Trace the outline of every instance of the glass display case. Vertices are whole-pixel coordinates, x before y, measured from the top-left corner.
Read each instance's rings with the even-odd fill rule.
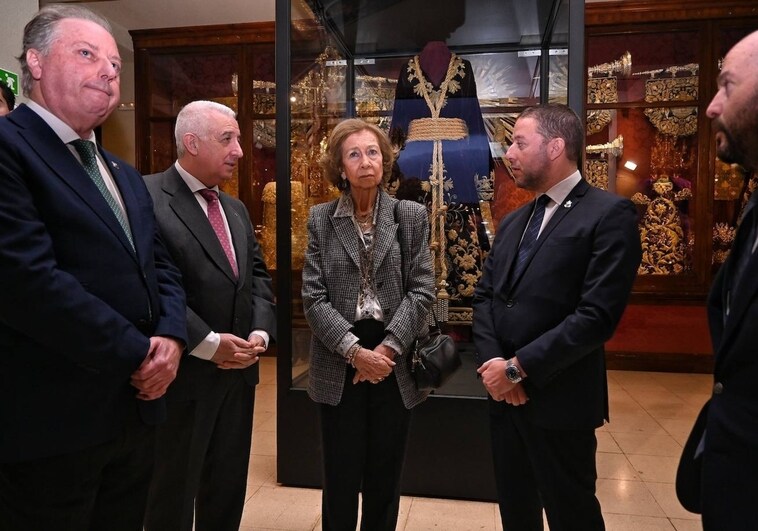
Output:
[[[735,165],[726,165],[717,160],[710,121],[705,112],[714,94],[721,59],[736,42],[756,27],[754,3],[745,1],[688,3],[675,0],[660,0],[654,8],[643,2],[611,2],[587,5],[586,49],[587,65],[585,178],[592,184],[630,198],[638,207],[643,254],[631,301],[613,339],[606,346],[609,368],[711,371],[712,359],[704,301],[716,271],[729,253],[739,215],[756,181]]]
[[[321,483],[317,407],[306,397],[311,334],[303,315],[300,276],[305,248],[307,209],[337,197],[339,192],[325,179],[318,164],[330,130],[345,117],[359,117],[387,131],[398,155],[396,168],[386,190],[395,197],[416,200],[428,206],[437,290],[435,313],[448,333],[456,339],[464,366],[415,413],[403,486],[404,493],[494,500],[494,480],[479,473],[491,469],[485,390],[476,377],[471,332],[471,299],[499,219],[532,198],[530,194],[516,189],[504,160],[516,117],[526,107],[546,101],[575,102],[577,112],[584,112],[581,91],[583,78],[570,70],[583,68],[583,1],[547,0],[532,2],[478,0],[323,2],[316,0],[277,0],[277,190],[289,190],[277,198],[278,348],[278,482],[316,487]],[[447,144],[441,156],[444,166],[431,163],[431,153],[419,153],[419,147],[428,135],[416,118],[430,112],[442,117],[451,112],[467,133],[459,145]],[[418,65],[426,49],[446,47],[453,54],[435,79]],[[449,470],[440,470],[439,462],[445,462]]]

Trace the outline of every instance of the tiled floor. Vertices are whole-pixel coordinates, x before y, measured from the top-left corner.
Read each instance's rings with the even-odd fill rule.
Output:
[[[702,529],[698,516],[684,510],[676,499],[673,482],[680,452],[700,407],[709,396],[711,384],[710,375],[609,371],[611,423],[598,431],[598,493],[608,531],[693,531]],[[246,502],[241,531],[285,530],[290,531],[320,531],[320,490],[291,488],[278,485],[275,478],[276,444],[276,383],[275,358],[264,358],[261,363],[261,384],[257,387],[254,433]],[[398,530],[413,531],[463,531],[467,530],[502,531],[496,505],[491,503],[411,497],[402,497]]]

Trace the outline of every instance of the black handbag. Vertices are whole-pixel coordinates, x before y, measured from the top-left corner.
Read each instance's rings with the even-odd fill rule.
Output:
[[[423,391],[436,389],[444,385],[461,365],[461,360],[455,343],[451,337],[441,333],[434,312],[430,309],[435,321],[435,326],[426,337],[417,339],[412,353],[410,370],[414,378],[417,389]]]
[[[422,338],[417,338],[412,347],[412,351],[408,357],[410,361],[410,370],[418,390],[424,391],[436,389],[443,385],[461,365],[461,360],[455,343],[450,336],[442,334],[434,311],[430,310],[434,320],[435,326],[431,328],[428,335]],[[400,200],[394,206],[394,217],[399,226],[397,235],[401,250],[402,269],[404,275],[406,260],[402,255],[404,250],[402,233],[397,211]],[[405,277],[403,279],[403,288],[406,284]]]

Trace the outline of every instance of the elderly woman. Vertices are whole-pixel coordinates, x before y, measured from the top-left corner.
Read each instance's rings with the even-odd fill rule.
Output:
[[[312,207],[308,220],[309,240],[303,272],[303,296],[305,315],[313,333],[308,395],[320,405],[324,469],[322,508],[323,530],[356,530],[359,490],[363,496],[361,530],[395,530],[400,496],[399,486],[412,408],[424,400],[427,394],[417,390],[409,369],[409,351],[420,330],[424,329],[426,316],[434,297],[434,278],[428,244],[428,221],[425,207],[410,201],[396,201],[384,192],[381,185],[389,177],[393,158],[388,138],[378,127],[354,118],[339,123],[332,132],[322,164],[326,177],[344,193],[336,200]]]

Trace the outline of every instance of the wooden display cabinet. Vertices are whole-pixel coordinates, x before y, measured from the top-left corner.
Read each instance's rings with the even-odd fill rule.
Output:
[[[654,3],[634,0],[591,3],[586,6],[587,124],[587,156],[585,174],[590,182],[632,199],[639,207],[643,255],[631,302],[613,339],[607,345],[609,368],[709,372],[712,367],[712,354],[704,302],[714,275],[728,253],[734,229],[746,197],[747,178],[736,168],[721,164],[716,158],[710,120],[705,112],[715,92],[720,60],[732,45],[758,26],[758,9],[753,1],[698,1],[662,0]],[[629,169],[628,162],[634,162],[637,168]]]
[[[272,234],[268,247],[261,241],[264,251],[274,252],[274,227],[265,227],[263,194],[266,184],[275,181],[275,137],[274,22],[143,30],[131,31],[135,56],[136,161],[140,173],[147,174],[164,171],[176,160],[174,133],[176,115],[184,104],[200,99],[217,101],[237,110],[244,155],[239,162],[236,179],[223,187],[224,191],[241,199],[247,207],[258,236],[264,240],[268,232]],[[272,269],[275,265],[270,259],[266,264]]]

